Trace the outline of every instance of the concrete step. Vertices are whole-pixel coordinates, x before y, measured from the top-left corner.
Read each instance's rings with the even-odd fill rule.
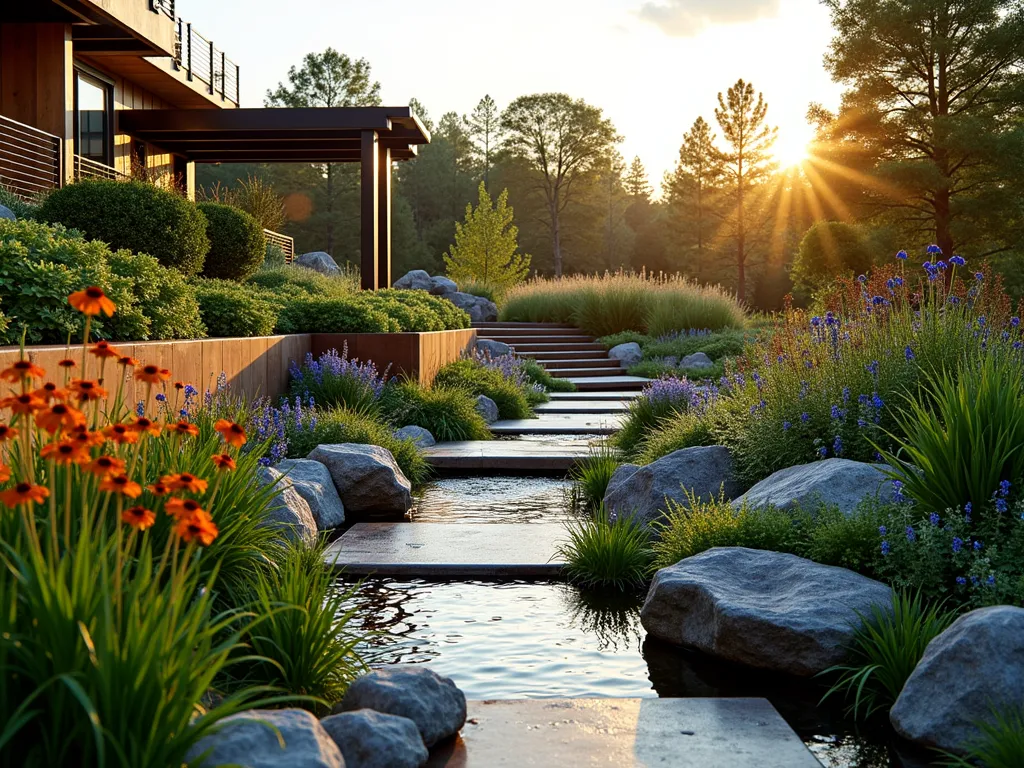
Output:
[[[553,400],[547,403],[539,404],[533,408],[538,415],[557,414],[585,414],[589,415],[608,414],[620,414],[628,411],[629,401],[624,399],[614,399],[605,400],[596,398],[603,393],[586,393],[595,396],[591,399],[585,400]]]
[[[478,336],[493,337],[523,336],[528,335],[548,336],[569,335],[590,335],[581,330],[572,328],[505,328],[483,329],[476,329]]]
[[[637,391],[620,389],[594,392],[549,392],[550,402],[546,405],[552,405],[564,403],[576,403],[580,401],[630,401],[638,396]]]
[[[600,343],[549,343],[517,343],[515,346],[516,353],[525,356],[531,356],[536,352],[567,352],[574,351],[605,352],[606,348]]]
[[[487,329],[546,329],[550,328],[572,330],[578,330],[572,325],[550,322],[526,322],[504,321],[492,321],[484,322],[472,323],[472,328]]]
[[[621,428],[623,418],[621,414],[572,413],[555,414],[545,412],[532,419],[500,420],[491,424],[490,429],[495,435],[549,435],[553,434],[602,435],[613,434]]]
[[[594,343],[594,337],[582,334],[554,334],[548,335],[526,334],[517,334],[505,336],[492,335],[482,336],[479,333],[477,337],[509,344],[517,348],[521,345],[525,344]]]
[[[622,376],[572,376],[562,377],[573,383],[577,389],[577,394],[584,395],[603,390],[609,392],[614,392],[620,396],[623,390],[642,390],[651,380],[641,377],[624,375]]]
[[[541,363],[551,360],[576,359],[598,359],[602,358],[598,350],[586,349],[582,350],[533,352],[520,355],[526,357],[530,357]]]
[[[567,439],[561,440],[506,440],[472,441],[441,443],[425,449],[424,454],[427,463],[436,470],[453,473],[478,470],[548,472],[562,476],[579,461],[590,455],[591,445],[587,439]]]
[[[547,370],[555,369],[574,368],[612,368],[617,370],[621,370],[621,364],[618,360],[606,358],[584,358],[577,359],[537,360]]]
[[[618,376],[624,372],[620,365],[616,367],[598,367],[576,368],[546,368],[547,372],[553,376],[559,378],[574,377],[611,377]]]

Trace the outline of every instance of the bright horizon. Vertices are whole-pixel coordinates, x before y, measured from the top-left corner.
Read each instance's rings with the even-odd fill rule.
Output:
[[[700,115],[719,132],[713,117],[717,94],[744,77],[769,101],[768,123],[780,127],[776,154],[784,164],[798,159],[813,133],[804,116],[810,101],[836,107],[840,91],[822,67],[822,56],[832,36],[827,10],[816,0],[522,0],[503,14],[467,0],[437,0],[429,6],[398,0],[338,4],[329,0],[292,0],[282,15],[280,4],[264,0],[223,0],[215,5],[201,0],[177,0],[178,13],[240,65],[242,106],[261,106],[266,91],[285,79],[290,66],[299,65],[304,54],[333,47],[351,57],[368,59],[386,105],[405,105],[413,97],[425,105],[434,123],[448,110],[467,115],[487,92],[502,109],[518,95],[560,90],[602,108],[624,139],[617,147],[627,162],[639,155],[657,196],[663,174],[674,167],[682,135]]]

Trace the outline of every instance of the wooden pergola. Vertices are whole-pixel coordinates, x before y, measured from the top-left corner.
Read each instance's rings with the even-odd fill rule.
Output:
[[[229,110],[126,110],[117,112],[117,130],[197,163],[330,163],[359,162],[361,166],[361,287],[372,290],[391,285],[391,162],[415,157],[418,145],[429,143],[431,136],[408,107],[355,107],[351,108],[244,108]]]

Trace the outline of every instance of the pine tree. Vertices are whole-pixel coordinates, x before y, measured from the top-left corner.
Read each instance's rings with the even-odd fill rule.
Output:
[[[493,164],[493,157],[497,144],[500,139],[499,128],[499,115],[496,103],[489,95],[485,95],[476,106],[467,121],[469,135],[473,142],[474,149],[483,171],[483,182],[489,189],[489,181],[490,171]]]
[[[719,107],[715,109],[715,117],[731,150],[721,153],[732,210],[736,255],[737,277],[737,297],[741,302],[745,300],[746,264],[748,253],[748,207],[757,202],[751,197],[773,170],[771,150],[777,136],[777,128],[769,127],[765,121],[768,106],[760,92],[756,95],[752,85],[741,79],[728,89],[725,99],[718,93]]]
[[[465,220],[455,225],[455,242],[444,256],[448,276],[459,283],[470,281],[482,282],[503,291],[523,280],[528,275],[531,256],[518,253],[517,235],[519,230],[513,224],[514,210],[507,204],[508,190],[503,190],[496,202],[492,201],[483,182],[479,186],[479,198],[477,207],[467,206]]]
[[[652,189],[648,181],[647,173],[639,156],[635,156],[623,181],[624,186],[628,194],[635,199],[649,200]]]

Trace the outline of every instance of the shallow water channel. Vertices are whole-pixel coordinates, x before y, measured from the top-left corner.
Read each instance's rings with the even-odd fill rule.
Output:
[[[754,672],[648,639],[638,617],[643,595],[607,599],[559,582],[489,581],[431,582],[420,580],[370,579],[363,582],[351,601],[357,609],[356,628],[372,635],[362,648],[371,664],[422,663],[454,679],[470,699],[581,697],[673,697],[766,696],[827,768],[873,768],[927,765],[919,756],[896,756],[888,728],[857,728],[843,714],[841,703],[820,706],[822,686]],[[424,489],[411,514],[411,521],[462,523],[556,523],[568,520],[567,482],[546,477],[488,476],[441,478]]]

